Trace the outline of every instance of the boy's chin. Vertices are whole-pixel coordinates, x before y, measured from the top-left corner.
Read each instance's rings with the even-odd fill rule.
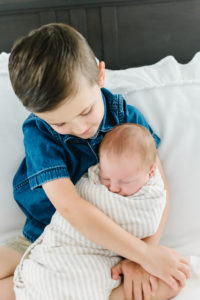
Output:
[[[96,132],[97,134],[97,129],[99,128],[93,127],[89,129],[89,131],[84,134],[80,136],[79,137],[83,139],[93,138],[91,137],[95,136]]]

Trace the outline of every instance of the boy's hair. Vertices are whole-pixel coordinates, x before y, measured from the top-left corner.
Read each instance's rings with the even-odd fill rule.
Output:
[[[52,23],[44,26],[31,32],[27,36],[23,37],[16,42],[12,48],[9,60],[9,72],[12,85],[16,94],[27,109],[33,112],[43,112],[50,111],[58,107],[62,100],[76,93],[78,89],[79,75],[83,75],[91,85],[98,82],[99,75],[99,71],[94,54],[83,36],[73,28],[67,25],[59,23]]]
[[[155,141],[148,129],[143,126],[137,124],[127,123],[115,127],[110,131],[106,134],[101,143],[99,150],[99,156],[101,157],[102,154],[107,156],[108,158],[114,156],[118,158],[124,155],[132,155],[139,152],[143,166],[150,167],[155,163],[157,154]]]

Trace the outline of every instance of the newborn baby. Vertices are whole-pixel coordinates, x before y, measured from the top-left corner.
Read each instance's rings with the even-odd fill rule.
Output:
[[[116,223],[140,239],[152,235],[157,231],[166,203],[166,193],[162,179],[156,167],[156,146],[153,138],[147,129],[139,125],[133,124],[124,124],[116,127],[106,134],[101,144],[99,152],[99,164],[92,166],[84,176],[77,182],[76,187],[80,196],[97,207]],[[15,272],[14,279],[14,286],[17,300],[33,300],[58,299],[81,300],[108,300],[112,290],[120,285],[120,280],[112,280],[111,275],[111,268],[122,259],[119,255],[89,240],[84,236],[56,211],[52,218],[51,222],[45,229],[42,235],[28,248]]]

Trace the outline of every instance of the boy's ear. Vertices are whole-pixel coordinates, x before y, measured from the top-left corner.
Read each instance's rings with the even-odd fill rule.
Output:
[[[99,85],[101,89],[104,85],[105,81],[105,62],[101,61],[100,63],[99,61],[99,71],[100,69],[99,78]]]
[[[153,176],[155,175],[156,165],[156,163],[154,163],[151,167],[149,173],[149,179]]]

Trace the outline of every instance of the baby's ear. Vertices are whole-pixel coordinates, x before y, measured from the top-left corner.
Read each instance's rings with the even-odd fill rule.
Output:
[[[150,178],[155,175],[156,165],[156,163],[154,163],[150,168],[149,174],[149,178]]]
[[[99,64],[99,71],[100,69],[99,78],[99,85],[101,89],[104,85],[105,81],[105,64],[102,60]]]

